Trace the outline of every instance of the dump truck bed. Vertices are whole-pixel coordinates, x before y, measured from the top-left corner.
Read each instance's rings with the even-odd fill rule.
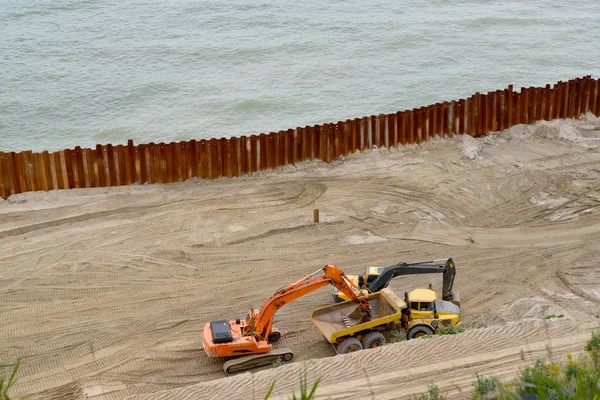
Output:
[[[372,310],[371,315],[371,321],[353,326],[349,326],[345,320],[344,316],[354,311],[358,305],[353,301],[346,301],[321,308],[313,311],[311,315],[311,321],[330,343],[336,343],[339,339],[356,334],[363,331],[367,331],[379,326],[388,324],[400,319],[402,315],[402,310],[407,304],[390,290],[386,288],[378,292],[370,294],[368,298]]]

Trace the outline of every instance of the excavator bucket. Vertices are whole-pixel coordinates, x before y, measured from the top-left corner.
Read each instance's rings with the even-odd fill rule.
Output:
[[[354,326],[360,324],[371,321],[371,317],[367,314],[363,312],[357,307],[354,311],[350,313],[345,315],[343,318],[345,325],[348,327]]]

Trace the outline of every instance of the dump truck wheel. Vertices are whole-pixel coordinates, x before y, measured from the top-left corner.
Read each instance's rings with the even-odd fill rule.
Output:
[[[408,339],[413,339],[428,335],[433,335],[433,330],[429,327],[425,325],[419,325],[409,330],[408,335]]]
[[[386,340],[384,336],[384,335],[379,332],[370,332],[366,334],[365,334],[362,339],[362,345],[364,349],[368,349],[378,347],[386,344]]]
[[[344,339],[339,345],[338,345],[336,350],[338,354],[344,354],[362,350],[363,346],[359,340],[353,337],[352,337]]]

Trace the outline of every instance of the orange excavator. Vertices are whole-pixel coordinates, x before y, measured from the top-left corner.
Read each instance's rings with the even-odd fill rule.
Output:
[[[224,363],[223,368],[225,372],[229,374],[264,365],[270,364],[278,360],[289,361],[294,357],[291,349],[272,349],[272,343],[278,340],[281,335],[279,331],[273,328],[273,319],[276,311],[288,303],[327,285],[332,285],[359,305],[353,312],[344,316],[345,321],[349,326],[371,321],[371,309],[367,296],[360,291],[337,266],[329,264],[323,268],[299,280],[280,289],[264,302],[260,309],[250,310],[244,319],[238,318],[234,320],[217,320],[206,323],[203,332],[203,339],[204,349],[207,355],[214,358],[225,357],[236,357]],[[322,276],[316,277],[322,272]]]

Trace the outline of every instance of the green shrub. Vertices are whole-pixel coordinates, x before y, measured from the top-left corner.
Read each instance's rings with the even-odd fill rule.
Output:
[[[586,344],[585,349],[592,359],[594,365],[597,369],[600,368],[600,328],[593,330],[591,337]]]
[[[396,343],[401,342],[406,340],[406,332],[402,329],[394,329],[389,332],[389,343]]]
[[[548,379],[552,378],[549,365],[542,359],[537,359],[533,367],[528,367],[523,371],[521,373],[518,379],[517,388],[517,393],[522,396],[528,395],[536,395],[540,390],[545,393],[551,394],[551,387],[547,385]]]
[[[526,369],[520,378],[517,393],[522,397],[526,397],[551,400],[573,399],[590,400],[595,400],[599,398],[599,387],[598,372],[588,359],[584,359],[581,363],[575,363],[571,361],[566,365],[550,365],[538,360],[534,367]]]
[[[459,334],[465,332],[465,328],[461,326],[457,327],[456,327],[451,323],[447,326],[440,325],[437,329],[437,334],[442,335],[452,335]]]
[[[526,368],[520,372],[519,376],[510,384],[502,384],[498,377],[486,378],[475,373],[476,380],[473,384],[474,391],[472,399],[477,400],[575,400],[600,400],[600,368],[598,368],[598,356],[600,352],[600,329],[595,329],[585,347],[587,354],[575,362],[568,353],[566,363],[554,364],[547,363],[542,359],[538,359],[533,366]],[[433,400],[439,398],[439,390],[436,385],[431,385],[428,393],[416,398],[418,400]]]
[[[588,341],[586,344],[585,349],[588,353],[595,351],[600,351],[600,328],[593,330],[592,335],[592,336]]]
[[[447,395],[442,395],[440,394],[440,390],[438,386],[434,384],[429,384],[428,387],[428,391],[426,394],[422,394],[419,396],[412,396],[411,399],[414,400],[445,400],[447,399]]]
[[[472,383],[474,390],[473,394],[472,399],[477,400],[486,400],[497,399],[499,394],[498,391],[502,384],[501,383],[498,377],[494,376],[487,378],[475,372],[476,381]]]

